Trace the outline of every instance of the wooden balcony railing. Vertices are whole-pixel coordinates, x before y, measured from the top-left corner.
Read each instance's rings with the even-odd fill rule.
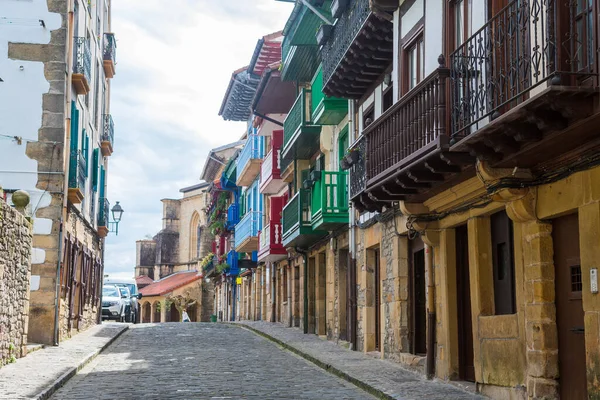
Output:
[[[235,245],[236,249],[243,243],[250,238],[256,237],[258,240],[258,232],[260,231],[261,217],[261,213],[257,211],[250,211],[242,218],[235,228]]]
[[[426,78],[364,130],[363,134],[366,140],[366,150],[364,155],[366,166],[367,187],[387,177],[392,173],[416,160],[430,145],[434,145],[440,136],[447,135],[446,122],[446,81],[449,75],[449,70],[441,66]]]
[[[289,112],[284,122],[284,138],[283,145],[284,149],[288,148],[291,144],[296,135],[301,129],[303,125],[310,123],[310,107],[311,91],[303,88]]]
[[[284,242],[286,237],[295,230],[305,227],[310,228],[310,198],[311,194],[309,190],[304,189],[300,189],[288,202],[283,209],[282,214],[282,220],[283,234]]]
[[[282,226],[280,222],[267,224],[260,233],[259,242],[259,253],[261,253],[275,247],[282,248]]]
[[[265,157],[261,166],[261,183],[266,182],[270,179],[279,179],[280,175],[281,157],[281,149],[272,149]]]
[[[592,7],[585,1],[513,0],[451,54],[450,59],[452,98],[452,130],[453,142],[457,142],[507,111],[530,98],[549,84],[553,85],[574,86],[581,85],[585,78],[595,74],[596,50]]]
[[[237,203],[233,203],[229,205],[227,212],[226,229],[230,230],[230,231],[234,229],[235,227],[239,222],[239,206]]]
[[[311,192],[311,224],[314,229],[320,229],[331,230],[336,226],[343,224],[348,224],[348,220],[349,216],[348,211],[349,208],[347,186],[347,172],[341,172],[321,171],[319,180],[314,183]]]

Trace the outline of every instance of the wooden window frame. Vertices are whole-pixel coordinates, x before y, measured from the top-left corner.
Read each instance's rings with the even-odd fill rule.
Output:
[[[424,75],[424,63],[424,54],[420,54],[420,51],[425,51],[424,18],[421,18],[410,31],[401,41],[401,50],[400,71],[401,69],[400,90],[402,96],[406,94],[420,83],[425,77],[420,75]],[[409,71],[411,70],[409,64],[410,60],[409,55],[413,49],[417,49],[417,81],[414,87],[410,87],[410,78]],[[422,42],[422,46],[418,45]]]

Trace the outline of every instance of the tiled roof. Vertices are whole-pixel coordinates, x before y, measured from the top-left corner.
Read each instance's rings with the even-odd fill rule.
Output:
[[[135,279],[138,286],[143,285],[148,285],[154,283],[153,279],[145,275],[142,275],[135,278]]]
[[[170,275],[150,285],[140,289],[140,293],[144,296],[160,296],[171,292],[176,289],[186,285],[202,278],[196,271],[190,271],[188,272],[181,272]]]

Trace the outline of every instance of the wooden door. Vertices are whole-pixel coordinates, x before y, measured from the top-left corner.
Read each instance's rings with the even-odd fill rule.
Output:
[[[473,339],[470,289],[468,250],[469,250],[467,225],[456,228],[456,257],[457,299],[459,349],[459,375],[460,379],[475,382]]]
[[[426,353],[426,296],[425,273],[425,257],[424,244],[420,238],[411,241],[411,284],[410,288],[411,292],[410,298],[411,300],[411,325],[410,330],[411,336],[410,340],[412,353],[421,355]]]
[[[375,350],[380,352],[381,348],[381,326],[381,302],[380,295],[381,297],[380,284],[380,250],[378,249],[374,251],[374,286],[375,320]]]
[[[553,220],[553,233],[556,295],[557,321],[559,352],[560,395],[562,399],[576,400],[587,399],[585,352],[584,315],[582,304],[582,281],[580,261],[578,215],[573,214]]]

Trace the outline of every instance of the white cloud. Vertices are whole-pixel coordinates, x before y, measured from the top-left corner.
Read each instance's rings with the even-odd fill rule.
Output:
[[[111,202],[120,201],[125,211],[119,230],[119,236],[110,235],[107,240],[105,272],[111,275],[132,276],[135,263],[135,241],[157,233],[162,223],[162,198],[179,198],[179,188],[197,183],[206,155],[210,149],[239,139],[244,130],[244,124],[223,121],[218,112],[233,70],[249,63],[257,41],[262,36],[282,29],[291,11],[290,3],[266,0],[128,0],[112,3],[112,30],[117,38],[117,73],[111,84],[111,112],[115,121],[115,151],[109,161],[108,192]]]

